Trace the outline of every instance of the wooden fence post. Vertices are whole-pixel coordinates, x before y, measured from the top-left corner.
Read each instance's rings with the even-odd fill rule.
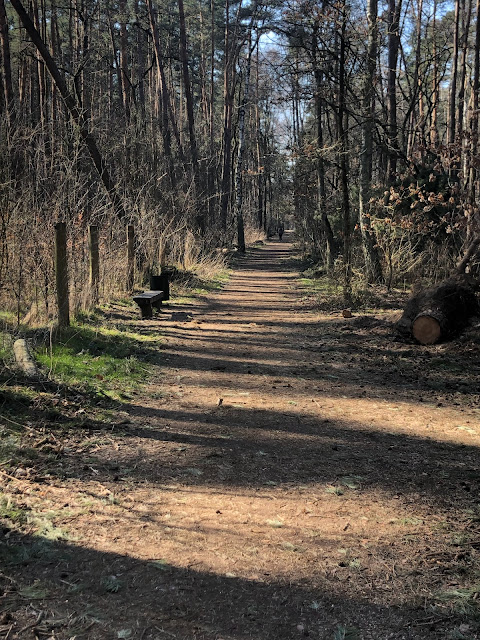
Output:
[[[89,259],[90,257],[89,281],[92,300],[92,304],[97,304],[99,296],[99,238],[98,227],[95,225],[89,225]]]
[[[127,291],[133,291],[134,285],[134,267],[135,263],[134,242],[135,238],[134,227],[133,225],[128,225],[127,228]]]
[[[58,327],[62,328],[70,325],[69,307],[69,293],[68,272],[67,249],[67,231],[65,222],[57,222],[55,225],[55,263],[56,287],[58,314]]]

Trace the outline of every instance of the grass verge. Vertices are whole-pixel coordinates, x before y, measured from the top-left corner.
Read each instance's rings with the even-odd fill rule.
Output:
[[[67,329],[58,334],[52,342],[39,348],[37,352],[37,359],[50,377],[65,385],[78,387],[83,391],[96,393],[108,396],[116,400],[127,400],[150,375],[150,364],[156,360],[158,350],[162,345],[162,338],[156,334],[147,334],[131,330],[128,325],[110,326],[101,325],[99,317],[91,316],[88,322],[77,322]]]
[[[336,270],[328,274],[314,266],[300,262],[298,266],[301,273],[300,283],[303,291],[303,298],[311,302],[320,309],[327,311],[342,309],[345,305],[343,287],[341,283],[343,276]],[[398,309],[403,307],[409,294],[405,290],[395,289],[388,291],[386,287],[368,285],[360,274],[356,274],[352,281],[352,308],[363,312]]]

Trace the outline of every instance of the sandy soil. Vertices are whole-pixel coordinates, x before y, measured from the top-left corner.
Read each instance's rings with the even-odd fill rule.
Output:
[[[26,556],[4,578],[4,616],[0,626],[8,640],[39,638],[162,640],[166,638],[212,640],[358,639],[362,640],[480,638],[476,611],[480,582],[479,347],[475,333],[452,344],[424,347],[397,342],[387,312],[344,319],[339,311],[322,314],[307,301],[291,266],[292,245],[273,241],[249,252],[223,290],[191,304],[163,310],[154,320],[144,321],[143,331],[165,334],[165,347],[157,354],[156,375],[130,404],[118,407],[112,424],[66,438],[59,463],[65,473],[47,477],[5,478],[5,491],[26,507],[44,514],[63,540],[49,541],[27,533],[10,537]],[[127,313],[122,321],[138,325],[138,319]]]

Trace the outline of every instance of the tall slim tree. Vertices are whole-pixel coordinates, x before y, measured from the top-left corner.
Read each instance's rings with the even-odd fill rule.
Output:
[[[10,51],[10,43],[8,19],[5,7],[4,0],[0,0],[0,39],[2,66],[2,72],[4,99],[8,117],[10,121],[14,121],[16,112],[15,105],[13,88],[11,62]]]
[[[398,131],[397,96],[397,72],[398,58],[400,43],[400,20],[402,4],[402,0],[389,0],[388,5],[388,19],[387,23],[388,35],[388,60],[387,83],[387,104],[388,122],[387,126],[388,154],[387,177],[389,182],[393,182],[396,177],[399,148]]]
[[[362,106],[362,135],[360,157],[359,221],[362,237],[366,276],[368,282],[377,282],[381,280],[382,274],[382,269],[374,230],[371,224],[371,213],[370,206],[373,165],[373,139],[375,119],[375,85],[378,42],[378,0],[369,0],[367,8],[368,42],[365,65]]]

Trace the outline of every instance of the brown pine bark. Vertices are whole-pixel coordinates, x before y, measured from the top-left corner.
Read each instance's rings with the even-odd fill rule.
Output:
[[[463,17],[462,50],[460,65],[459,90],[458,97],[458,113],[457,120],[458,136],[463,147],[464,116],[465,108],[465,92],[467,76],[467,66],[469,50],[469,39],[471,16],[472,2],[471,0],[467,0],[467,5],[466,12]]]
[[[232,123],[234,92],[232,88],[232,80],[233,54],[231,50],[231,42],[229,28],[229,19],[230,7],[229,0],[225,0],[225,31],[224,44],[225,56],[223,80],[223,96],[224,104],[223,129],[222,181],[221,186],[220,209],[220,217],[221,229],[224,235],[227,230],[227,220],[231,189],[231,164],[232,142]]]
[[[38,58],[36,62],[36,75],[38,86],[38,110],[39,120],[44,130],[44,126],[46,117],[45,110],[46,93],[45,80],[45,69],[44,64],[41,58]],[[33,0],[32,6],[33,12],[33,19],[34,25],[39,34],[41,34],[42,28],[39,13],[39,9],[37,0]],[[46,40],[41,36],[43,41]]]
[[[456,110],[458,65],[460,16],[460,2],[463,0],[456,0],[455,5],[454,35],[453,44],[452,68],[449,98],[449,114],[447,134],[447,143],[451,145],[454,143],[456,135]]]
[[[398,57],[400,42],[400,20],[402,0],[389,0],[388,15],[388,63],[387,86],[388,136],[388,155],[387,176],[388,182],[393,182],[396,178],[399,147],[398,134],[397,103],[397,73]]]
[[[341,23],[339,38],[338,89],[338,100],[337,121],[340,175],[339,174],[342,199],[343,218],[342,216],[343,240],[344,282],[344,300],[347,305],[351,304],[351,298],[352,294],[351,287],[352,268],[351,261],[352,250],[351,239],[351,215],[349,185],[348,138],[346,103],[346,35],[347,9],[344,3],[339,16]]]
[[[473,61],[472,98],[472,107],[470,123],[470,142],[469,155],[468,200],[470,205],[474,206],[476,201],[476,197],[478,173],[476,166],[473,160],[473,156],[477,153],[478,137],[479,111],[480,71],[480,21],[478,18],[480,15],[480,0],[476,1],[476,10],[477,20],[476,25]],[[472,233],[472,215],[470,214],[467,224],[467,237],[471,237]]]
[[[373,171],[373,141],[375,110],[375,89],[376,67],[378,44],[378,28],[377,24],[378,0],[369,0],[367,13],[368,29],[368,43],[363,91],[363,105],[362,144],[360,156],[359,220],[362,237],[366,276],[368,282],[372,283],[380,281],[382,277],[382,268],[377,248],[376,236],[371,224],[370,209],[371,187]]]
[[[430,144],[435,148],[438,144],[439,137],[438,130],[438,101],[439,91],[438,68],[436,36],[436,29],[437,23],[436,19],[437,5],[437,0],[434,0],[433,8],[432,27],[432,56],[433,60],[432,71],[432,106],[430,130]]]
[[[324,74],[321,62],[318,59],[318,53],[320,46],[318,38],[319,22],[317,21],[313,30],[313,38],[311,54],[311,59],[315,84],[315,120],[317,139],[317,151],[315,164],[316,176],[317,216],[321,223],[326,248],[325,255],[325,266],[329,272],[333,267],[336,254],[335,240],[332,228],[328,217],[327,208],[327,198],[324,154],[324,126],[323,122],[324,116],[324,106],[322,96],[322,92],[324,89]]]
[[[120,77],[124,109],[126,120],[130,122],[131,110],[131,90],[129,78],[128,49],[127,26],[127,5],[126,0],[120,0],[119,4],[120,16],[120,67],[121,73]]]
[[[55,226],[55,265],[57,302],[58,316],[57,320],[59,328],[63,328],[70,325],[69,301],[69,286],[68,271],[67,248],[67,232],[65,222],[58,222]]]
[[[97,304],[99,297],[100,267],[99,256],[99,236],[98,227],[95,225],[89,225],[89,285],[93,304]]]
[[[180,33],[179,46],[180,60],[182,68],[182,73],[185,95],[188,129],[189,133],[190,153],[197,189],[199,186],[198,181],[199,177],[198,162],[198,153],[195,126],[192,89],[191,85],[187,47],[187,42],[184,5],[183,0],[177,0],[178,4]]]
[[[187,171],[187,165],[178,127],[175,116],[173,112],[171,97],[167,82],[160,42],[160,38],[157,24],[156,15],[152,0],[147,0],[147,6],[153,38],[157,76],[157,84],[160,103],[161,119],[161,130],[164,147],[164,151],[167,158],[172,188],[174,188],[176,183],[175,172],[171,144],[171,132],[173,132],[178,147],[180,159]]]
[[[109,28],[110,39],[112,51],[113,63],[114,70],[116,77],[116,85],[118,93],[118,99],[125,113],[126,106],[124,102],[124,95],[122,89],[122,75],[120,63],[118,58],[113,21],[111,17],[109,9],[107,4],[106,12]],[[113,91],[112,92],[113,87],[110,87],[109,95],[112,97]]]
[[[249,34],[247,44],[247,57],[245,71],[244,91],[239,110],[238,123],[238,147],[237,162],[235,178],[235,214],[237,229],[237,245],[240,252],[245,253],[246,248],[245,243],[243,206],[244,204],[244,191],[243,187],[244,179],[244,163],[246,143],[245,127],[246,111],[249,100],[250,88],[251,64],[252,54],[256,44],[252,48],[252,34],[254,17],[253,17],[249,27]],[[253,6],[253,14],[255,17],[256,9],[256,5]]]

